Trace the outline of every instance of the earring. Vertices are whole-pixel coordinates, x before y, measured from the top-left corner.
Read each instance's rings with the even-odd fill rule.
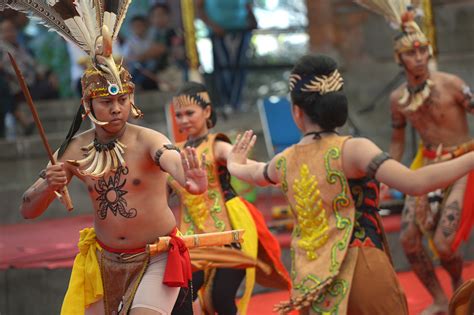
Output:
[[[131,103],[131,110],[133,117],[133,118],[138,119],[143,118],[143,114],[141,110],[132,102]]]
[[[213,124],[211,119],[209,118],[207,118],[206,123],[207,128],[209,129],[213,127]]]

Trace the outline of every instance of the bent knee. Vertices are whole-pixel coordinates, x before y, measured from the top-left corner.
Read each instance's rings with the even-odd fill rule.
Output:
[[[451,245],[453,243],[446,240],[447,239],[440,238],[435,237],[433,240],[435,246],[438,254],[440,258],[444,260],[452,258],[455,254],[454,250],[453,252]]]
[[[415,233],[407,229],[407,230],[401,232],[400,235],[400,239],[399,237],[402,246],[405,252],[411,252],[418,251],[422,246],[420,237],[418,233]]]

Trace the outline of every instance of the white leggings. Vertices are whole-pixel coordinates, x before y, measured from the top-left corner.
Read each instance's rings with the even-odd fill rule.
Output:
[[[151,257],[149,265],[138,287],[132,304],[131,309],[138,308],[144,308],[156,311],[164,315],[172,314],[171,312],[177,299],[180,287],[170,287],[162,283],[168,256],[168,252]],[[89,306],[86,310],[85,315],[105,315],[103,300],[102,299]]]

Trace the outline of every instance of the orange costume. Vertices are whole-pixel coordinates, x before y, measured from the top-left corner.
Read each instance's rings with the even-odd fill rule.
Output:
[[[277,305],[277,309],[283,314],[295,309],[308,309],[309,314],[407,314],[406,301],[391,264],[383,230],[378,215],[378,183],[372,178],[366,177],[348,180],[343,173],[342,164],[343,144],[349,138],[336,135],[332,135],[320,139],[311,144],[295,145],[285,150],[277,161],[276,166],[281,183],[281,188],[287,198],[295,218],[295,225],[291,241],[292,259],[291,277],[293,284],[291,300]],[[384,296],[379,302],[376,296]],[[369,276],[371,283],[366,283]]]
[[[237,195],[230,184],[230,176],[225,165],[217,164],[214,155],[214,147],[215,141],[231,142],[224,134],[209,134],[195,144],[198,155],[205,154],[208,180],[208,192],[201,195],[192,195],[188,193],[171,178],[169,183],[177,193],[180,199],[180,216],[179,229],[185,235],[222,231],[234,229],[244,229],[245,233],[243,237],[242,252],[267,264],[272,268],[271,274],[266,274],[256,268],[246,268],[245,291],[239,306],[239,314],[245,314],[248,302],[252,293],[255,280],[263,286],[284,289],[290,289],[290,282],[288,274],[280,259],[281,251],[277,241],[266,226],[263,216],[253,205]],[[212,284],[212,280],[206,282],[202,296],[204,300],[204,308],[208,310],[212,309],[209,293]],[[206,279],[212,278],[212,270],[207,270]],[[179,143],[178,147],[183,148],[186,143]]]

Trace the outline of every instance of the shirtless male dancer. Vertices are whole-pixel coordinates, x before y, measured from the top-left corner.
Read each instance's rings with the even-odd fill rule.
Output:
[[[407,29],[402,36],[405,40],[404,45],[396,45],[395,53],[399,63],[405,70],[406,82],[392,92],[390,97],[392,128],[390,155],[399,162],[402,158],[405,145],[405,128],[408,121],[417,130],[422,142],[418,161],[421,162],[416,167],[436,162],[440,155],[457,150],[470,141],[467,114],[474,112],[474,102],[469,88],[459,77],[444,72],[430,71],[428,64],[431,57],[431,48],[423,33]],[[456,250],[460,242],[454,240],[462,236],[456,232],[467,233],[465,228],[460,229],[462,212],[471,210],[462,208],[469,174],[466,175],[442,192],[442,200],[438,209],[435,201],[434,207],[430,207],[427,196],[421,197],[407,196],[402,216],[401,239],[402,246],[415,273],[434,299],[434,303],[425,310],[423,314],[442,314],[447,311],[448,299],[439,282],[434,270],[432,261],[423,247],[422,242],[423,234],[429,238],[435,253],[439,257],[441,264],[451,277],[454,291],[462,282],[462,257]]]
[[[84,50],[92,59],[81,79],[82,93],[81,104],[66,139],[56,153],[57,164],[47,166],[40,174],[40,178],[24,193],[20,209],[23,218],[32,219],[43,214],[56,196],[75,176],[85,184],[92,203],[94,218],[94,227],[81,230],[79,245],[80,251],[75,260],[68,289],[62,307],[61,314],[170,314],[177,298],[181,287],[188,287],[191,279],[191,266],[187,249],[182,240],[177,234],[175,218],[168,205],[167,179],[170,175],[191,194],[201,194],[207,190],[207,173],[201,166],[194,149],[187,149],[180,153],[165,136],[153,130],[128,123],[129,116],[140,117],[142,113],[134,103],[134,84],[127,70],[116,63],[112,55],[112,40],[116,37],[130,2],[123,0],[117,1],[114,6],[94,1],[76,1],[73,6],[70,1],[59,0],[53,5],[37,2],[31,7],[31,13],[46,12],[49,17],[46,26],[53,17],[57,27],[51,27]],[[170,251],[151,256],[146,244],[154,243],[159,236],[170,236]],[[88,117],[94,123],[94,127],[77,135],[82,119]],[[23,9],[28,6],[13,1],[5,4],[13,9]],[[88,32],[78,32],[68,28],[77,25]],[[91,17],[83,12],[96,12],[98,16]]]

